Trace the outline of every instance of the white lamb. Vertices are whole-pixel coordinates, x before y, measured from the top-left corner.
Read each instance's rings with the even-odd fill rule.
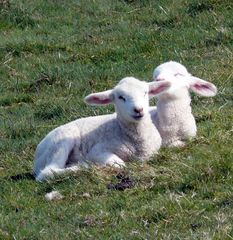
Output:
[[[165,81],[148,83],[140,81],[132,77],[128,77],[121,80],[112,90],[108,90],[103,92],[90,94],[85,98],[85,102],[92,105],[101,105],[113,103],[115,106],[116,113],[107,115],[97,116],[82,118],[61,126],[53,130],[41,141],[37,147],[35,155],[34,172],[37,182],[51,177],[55,174],[63,173],[69,171],[77,171],[79,167],[91,164],[119,167],[125,166],[124,161],[128,161],[132,158],[137,158],[143,161],[159,150],[161,143],[161,138],[156,128],[152,122],[149,112],[149,98],[161,93],[170,87],[170,83]]]
[[[195,119],[192,113],[191,105],[191,98],[189,92],[190,90],[202,96],[208,97],[216,95],[217,89],[214,84],[193,76],[189,73],[185,67],[179,63],[171,61],[170,62],[166,62],[160,65],[154,70],[153,75],[153,80],[159,82],[166,80],[172,82],[171,88],[164,92],[158,96],[157,109],[153,107],[150,110],[152,117],[152,119],[160,134],[162,138],[162,146],[166,146],[170,147],[175,146],[184,146],[185,142],[183,141],[196,136],[196,130],[197,132]]]

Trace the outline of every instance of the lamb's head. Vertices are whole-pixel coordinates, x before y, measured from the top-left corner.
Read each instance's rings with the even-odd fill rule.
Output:
[[[90,94],[85,98],[85,102],[91,105],[102,105],[111,103],[115,105],[116,112],[118,116],[128,122],[137,122],[139,121],[149,114],[149,98],[153,97],[165,91],[169,88],[171,84],[167,81],[159,82],[152,82],[150,83],[144,82],[132,77],[126,77],[119,82],[112,90],[108,90],[103,92]]]
[[[215,96],[217,92],[217,89],[215,85],[209,82],[196,77],[192,76],[182,64],[172,61],[168,62],[166,62],[160,65],[154,70],[153,75],[153,80],[156,81],[169,81],[172,83],[171,87],[167,91],[160,95],[161,98],[173,99],[186,97],[189,96],[189,91],[193,91],[199,95],[208,97]]]

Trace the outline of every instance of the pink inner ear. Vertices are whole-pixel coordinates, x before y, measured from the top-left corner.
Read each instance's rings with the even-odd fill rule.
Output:
[[[167,89],[168,86],[166,85],[162,85],[158,87],[150,90],[149,93],[149,94],[153,94],[154,95],[158,94],[166,89]]]
[[[207,84],[203,84],[197,83],[192,86],[198,90],[202,90],[209,89],[207,90],[211,89],[209,85]]]
[[[107,104],[111,102],[110,99],[106,98],[108,99],[103,99],[93,96],[89,98],[88,102],[92,103],[101,104]]]

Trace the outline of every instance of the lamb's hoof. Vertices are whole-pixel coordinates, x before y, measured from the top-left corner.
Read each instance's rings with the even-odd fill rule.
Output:
[[[77,165],[73,165],[75,166],[72,166],[68,168],[67,167],[67,171],[69,171],[75,173],[80,170],[80,167]],[[64,171],[65,173],[66,168]]]
[[[124,161],[120,160],[114,160],[107,163],[107,165],[111,167],[118,168],[124,168],[125,166],[125,165]]]
[[[185,146],[185,142],[178,140],[176,141],[175,141],[167,145],[167,147],[184,147]]]
[[[45,181],[46,180],[50,179],[54,176],[53,172],[49,169],[45,169],[43,170],[36,176],[35,177],[36,181],[41,182]]]
[[[47,178],[42,174],[40,174],[35,177],[35,178],[37,182],[42,182]]]
[[[111,165],[111,167],[118,168],[124,168],[125,166],[125,164],[124,164],[115,163]]]

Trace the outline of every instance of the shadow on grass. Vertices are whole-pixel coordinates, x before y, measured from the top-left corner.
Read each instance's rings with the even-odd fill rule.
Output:
[[[25,172],[27,173],[22,173],[8,177],[12,180],[15,181],[26,180],[24,179],[29,180],[35,180],[35,178],[33,174],[29,172]]]

